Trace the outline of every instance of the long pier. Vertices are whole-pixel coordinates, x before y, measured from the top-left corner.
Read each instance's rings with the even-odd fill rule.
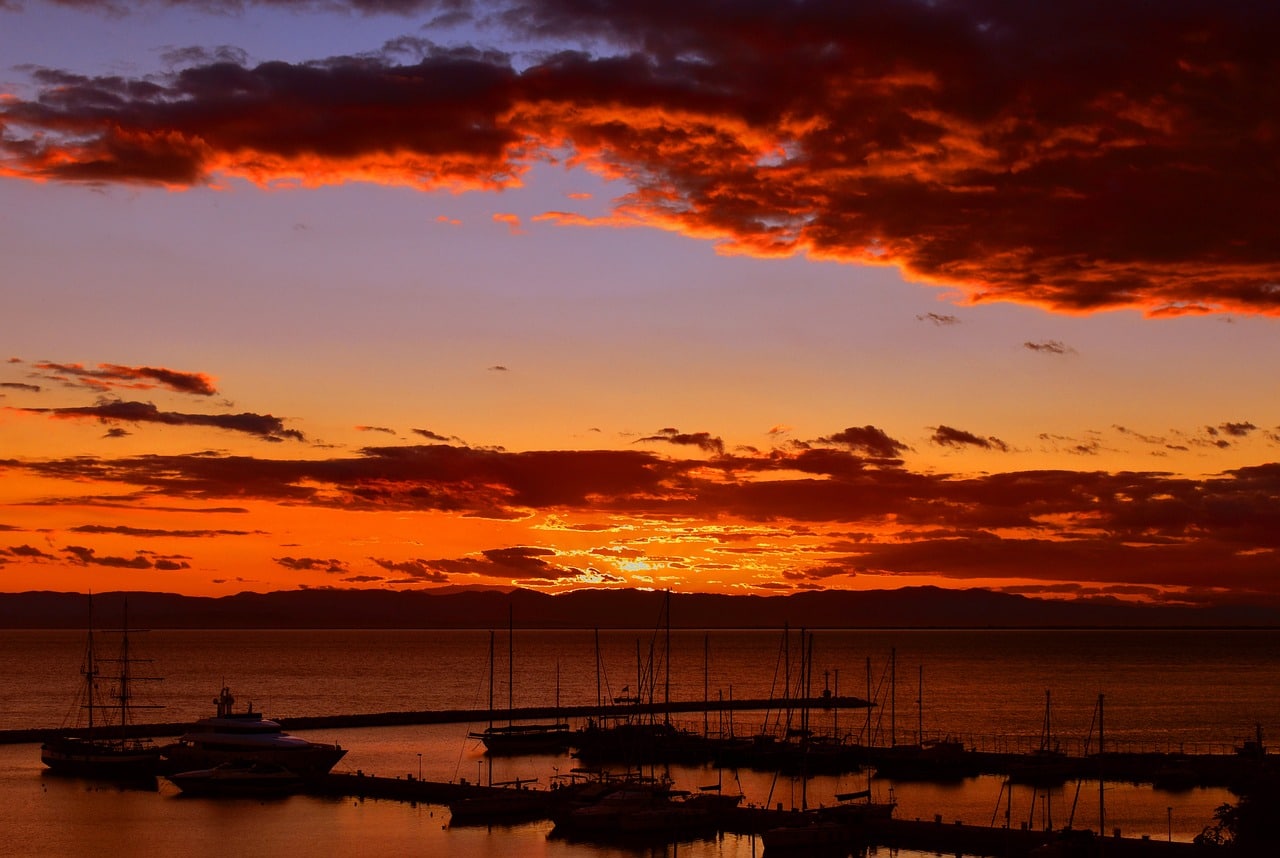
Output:
[[[864,844],[944,853],[1019,858],[1060,837],[1064,833],[1031,829],[968,825],[960,822],[944,822],[940,817],[931,822],[893,819],[868,819],[855,824],[853,835]],[[508,787],[489,787],[462,780],[447,783],[415,779],[412,775],[402,778],[375,777],[358,773],[334,773],[308,787],[310,792],[323,795],[440,804],[463,800],[511,797],[516,791]],[[796,824],[805,817],[801,811],[753,806],[739,807],[717,813],[710,830],[748,835],[758,834],[779,827]],[[1180,858],[1200,854],[1193,843],[1122,837],[1117,834],[1102,840],[1107,858]],[[560,807],[556,790],[532,789],[520,791],[520,820],[550,819]],[[495,816],[490,819],[468,819],[468,824],[492,824],[511,823],[511,817]],[[1084,842],[1100,839],[1090,832],[1076,831],[1071,835]]]
[[[860,698],[826,696],[785,701],[765,698],[703,701],[682,701],[549,707],[527,707],[512,709],[454,709],[291,717],[274,719],[288,730],[339,729],[462,723],[515,720],[524,721],[571,718],[623,719],[631,716],[703,712],[764,711],[788,706],[795,708],[806,706],[813,708],[863,709],[872,705]],[[0,744],[15,744],[41,742],[66,732],[63,728],[0,729]],[[190,729],[192,722],[171,722],[129,726],[127,734],[136,737],[163,737],[180,735]]]

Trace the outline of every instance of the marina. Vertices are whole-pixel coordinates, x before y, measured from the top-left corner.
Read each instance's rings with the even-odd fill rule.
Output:
[[[1271,635],[1246,634],[1256,652],[1240,669],[1259,681],[1254,697],[1240,695],[1209,710],[1242,726],[1218,744],[1204,738],[1224,731],[1187,716],[1185,732],[1138,733],[1128,723],[1134,708],[1125,689],[1109,696],[1105,752],[1082,753],[1090,722],[1070,682],[1055,690],[1055,721],[1066,760],[1079,767],[1057,783],[1017,784],[1006,770],[1039,747],[1040,718],[1033,693],[1019,709],[1000,709],[997,696],[964,721],[1006,731],[979,735],[964,730],[956,705],[970,699],[937,680],[922,719],[906,693],[898,701],[897,745],[843,744],[862,759],[849,767],[729,765],[724,743],[754,736],[784,714],[760,668],[777,632],[712,636],[716,670],[735,677],[733,699],[703,692],[704,634],[673,633],[673,700],[595,706],[594,675],[565,670],[564,705],[556,706],[554,682],[533,684],[549,698],[515,710],[448,706],[466,697],[438,692],[429,698],[401,694],[394,709],[345,715],[318,714],[354,699],[332,691],[380,679],[334,671],[329,690],[283,705],[286,677],[312,670],[327,638],[353,660],[384,649],[402,651],[411,669],[429,665],[414,654],[432,652],[437,673],[424,669],[421,687],[443,686],[481,653],[473,684],[487,698],[485,635],[419,633],[299,633],[292,636],[266,632],[238,635],[227,647],[256,647],[269,640],[276,660],[271,670],[227,676],[227,685],[251,689],[281,728],[312,742],[340,746],[346,753],[337,769],[268,800],[303,813],[400,815],[409,812],[433,819],[445,853],[466,855],[461,841],[482,835],[495,850],[505,837],[534,837],[566,855],[612,854],[618,848],[679,849],[680,854],[749,856],[763,848],[763,832],[795,828],[864,789],[875,802],[895,802],[894,813],[885,823],[862,824],[849,842],[913,853],[1003,854],[1009,843],[1039,844],[1065,829],[1098,831],[1097,813],[1086,797],[1106,786],[1108,854],[1177,855],[1212,820],[1215,807],[1238,799],[1230,789],[1242,774],[1271,762],[1266,743],[1270,723],[1256,718],[1275,703],[1264,685]],[[674,794],[695,796],[713,784],[735,804],[721,809],[713,826],[681,801],[635,814],[627,824],[631,834],[603,842],[558,824],[545,805],[554,801],[552,786],[583,776],[574,769],[669,778]],[[686,750],[701,742],[701,753],[645,762],[583,760],[576,742],[590,724],[625,723],[627,719],[680,733]],[[893,701],[821,694],[787,698],[789,708],[806,709],[811,740],[789,739],[816,758],[827,734],[852,737],[891,713]],[[556,714],[572,727],[568,751],[492,754],[468,734],[493,719],[540,723]],[[166,693],[167,711],[192,720],[143,727],[154,736],[179,735],[207,714],[206,653],[186,668],[177,659],[196,635],[152,632],[148,647],[167,637],[166,673],[193,687],[193,706]],[[0,753],[0,789],[17,801],[31,788],[64,794],[64,779],[42,776],[34,746],[45,729],[18,728],[8,723]],[[878,772],[877,761],[923,754],[930,737],[943,732],[955,737],[974,773]],[[529,634],[529,673],[549,678],[592,632]],[[867,634],[830,632],[833,651],[879,643]],[[83,799],[111,803],[149,800],[108,789],[79,790]],[[973,661],[959,666],[969,685],[984,687],[986,657],[980,650]],[[906,642],[917,654],[936,634],[899,632],[899,658]],[[182,792],[164,780],[150,798],[164,808]],[[36,644],[31,660],[37,670],[48,635],[10,635]],[[1152,785],[1151,773],[1179,768],[1183,781]],[[605,643],[617,654],[634,635],[615,634]],[[971,633],[957,637],[1000,645],[1002,636]],[[247,813],[239,798],[202,799]],[[384,673],[377,688],[410,689]],[[184,800],[172,810],[184,816],[197,812]],[[60,645],[74,653],[74,635],[64,634]],[[661,833],[662,818],[671,818],[675,834]],[[438,704],[426,709],[402,705],[419,700]],[[1101,632],[1074,636],[1088,646]],[[1202,654],[1213,650],[1203,634],[1197,644]],[[282,812],[254,804],[253,814]],[[1159,711],[1147,707],[1146,721],[1158,720]],[[1116,662],[1115,677],[1125,677],[1124,662]]]

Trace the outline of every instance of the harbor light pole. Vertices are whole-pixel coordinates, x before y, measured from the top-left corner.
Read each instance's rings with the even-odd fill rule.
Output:
[[[422,753],[417,753],[418,763],[418,780],[421,781],[422,779]]]

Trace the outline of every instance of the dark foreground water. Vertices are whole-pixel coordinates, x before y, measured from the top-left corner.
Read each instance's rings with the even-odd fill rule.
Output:
[[[1098,695],[1105,695],[1107,746],[1226,752],[1261,726],[1265,736],[1280,735],[1280,633],[1253,631],[822,631],[813,638],[812,692],[827,686],[845,695],[869,696],[878,702],[871,718],[861,709],[815,716],[819,727],[859,739],[911,742],[919,732],[960,736],[979,747],[1029,748],[1039,743],[1050,691],[1052,733],[1074,750],[1090,740]],[[548,840],[548,822],[494,829],[451,828],[445,807],[293,797],[269,802],[184,799],[165,781],[157,792],[135,792],[43,775],[35,745],[0,746],[0,797],[6,819],[0,853],[55,856],[118,853],[205,855],[247,854],[346,855],[386,854],[600,856],[647,854],[745,858],[761,852],[753,838],[733,836],[653,850],[631,851]],[[488,631],[154,631],[133,637],[134,650],[153,661],[142,669],[165,679],[142,687],[144,698],[166,706],[147,720],[184,721],[211,714],[213,694],[226,683],[240,699],[275,717],[486,706],[489,692]],[[600,633],[599,666],[595,635],[589,631],[515,632],[513,687],[508,686],[506,631],[496,636],[495,701],[505,707],[509,692],[516,706],[582,704],[651,686],[660,701],[668,685],[665,633],[648,630]],[[778,630],[671,633],[670,697],[677,700],[781,696],[788,673],[794,690],[799,674],[800,633],[793,632],[787,649]],[[0,728],[57,727],[71,714],[84,636],[74,632],[0,631]],[[339,742],[350,751],[338,769],[447,780],[489,777],[482,750],[460,725],[325,731],[308,737]],[[1105,790],[1108,823],[1129,835],[1190,840],[1210,820],[1214,806],[1234,798],[1219,788],[1172,793],[1109,783]],[[989,823],[1004,817],[1003,779],[983,776],[952,785],[872,783],[880,799],[893,790],[902,817]],[[1034,795],[1028,787],[1014,791],[1010,813],[1016,824],[1096,826],[1098,785],[1095,781]],[[800,782],[768,773],[672,767],[679,787],[723,781],[757,804],[799,804]],[[497,761],[493,778],[549,777],[576,764],[568,757],[524,757]],[[806,786],[809,803],[830,802],[836,792],[866,787],[865,775],[813,778]],[[718,732],[731,726],[717,716],[681,715],[684,726]],[[737,713],[731,727],[741,735],[759,730],[766,713]]]

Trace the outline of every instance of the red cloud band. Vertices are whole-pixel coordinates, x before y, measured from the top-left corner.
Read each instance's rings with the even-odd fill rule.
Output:
[[[973,1],[944,4],[815,2],[734,7],[731,16],[714,0],[647,4],[537,0],[504,9],[504,20],[546,41],[591,39],[645,47],[632,52],[556,53],[518,73],[505,57],[468,49],[437,50],[415,66],[354,57],[304,65],[213,63],[186,69],[159,82],[41,72],[41,98],[8,101],[0,111],[4,174],[29,178],[190,185],[225,175],[309,184],[362,179],[430,187],[495,188],[516,183],[532,161],[569,149],[582,164],[634,184],[614,217],[718,240],[729,251],[763,255],[804,253],[848,261],[898,265],[914,278],[961,286],[972,300],[1013,300],[1073,313],[1132,306],[1154,314],[1226,311],[1280,314],[1280,138],[1272,118],[1280,113],[1273,46],[1280,29],[1280,9],[1265,4],[1169,2],[1154,15],[1147,3],[1115,2],[1100,16],[1090,6]]]

